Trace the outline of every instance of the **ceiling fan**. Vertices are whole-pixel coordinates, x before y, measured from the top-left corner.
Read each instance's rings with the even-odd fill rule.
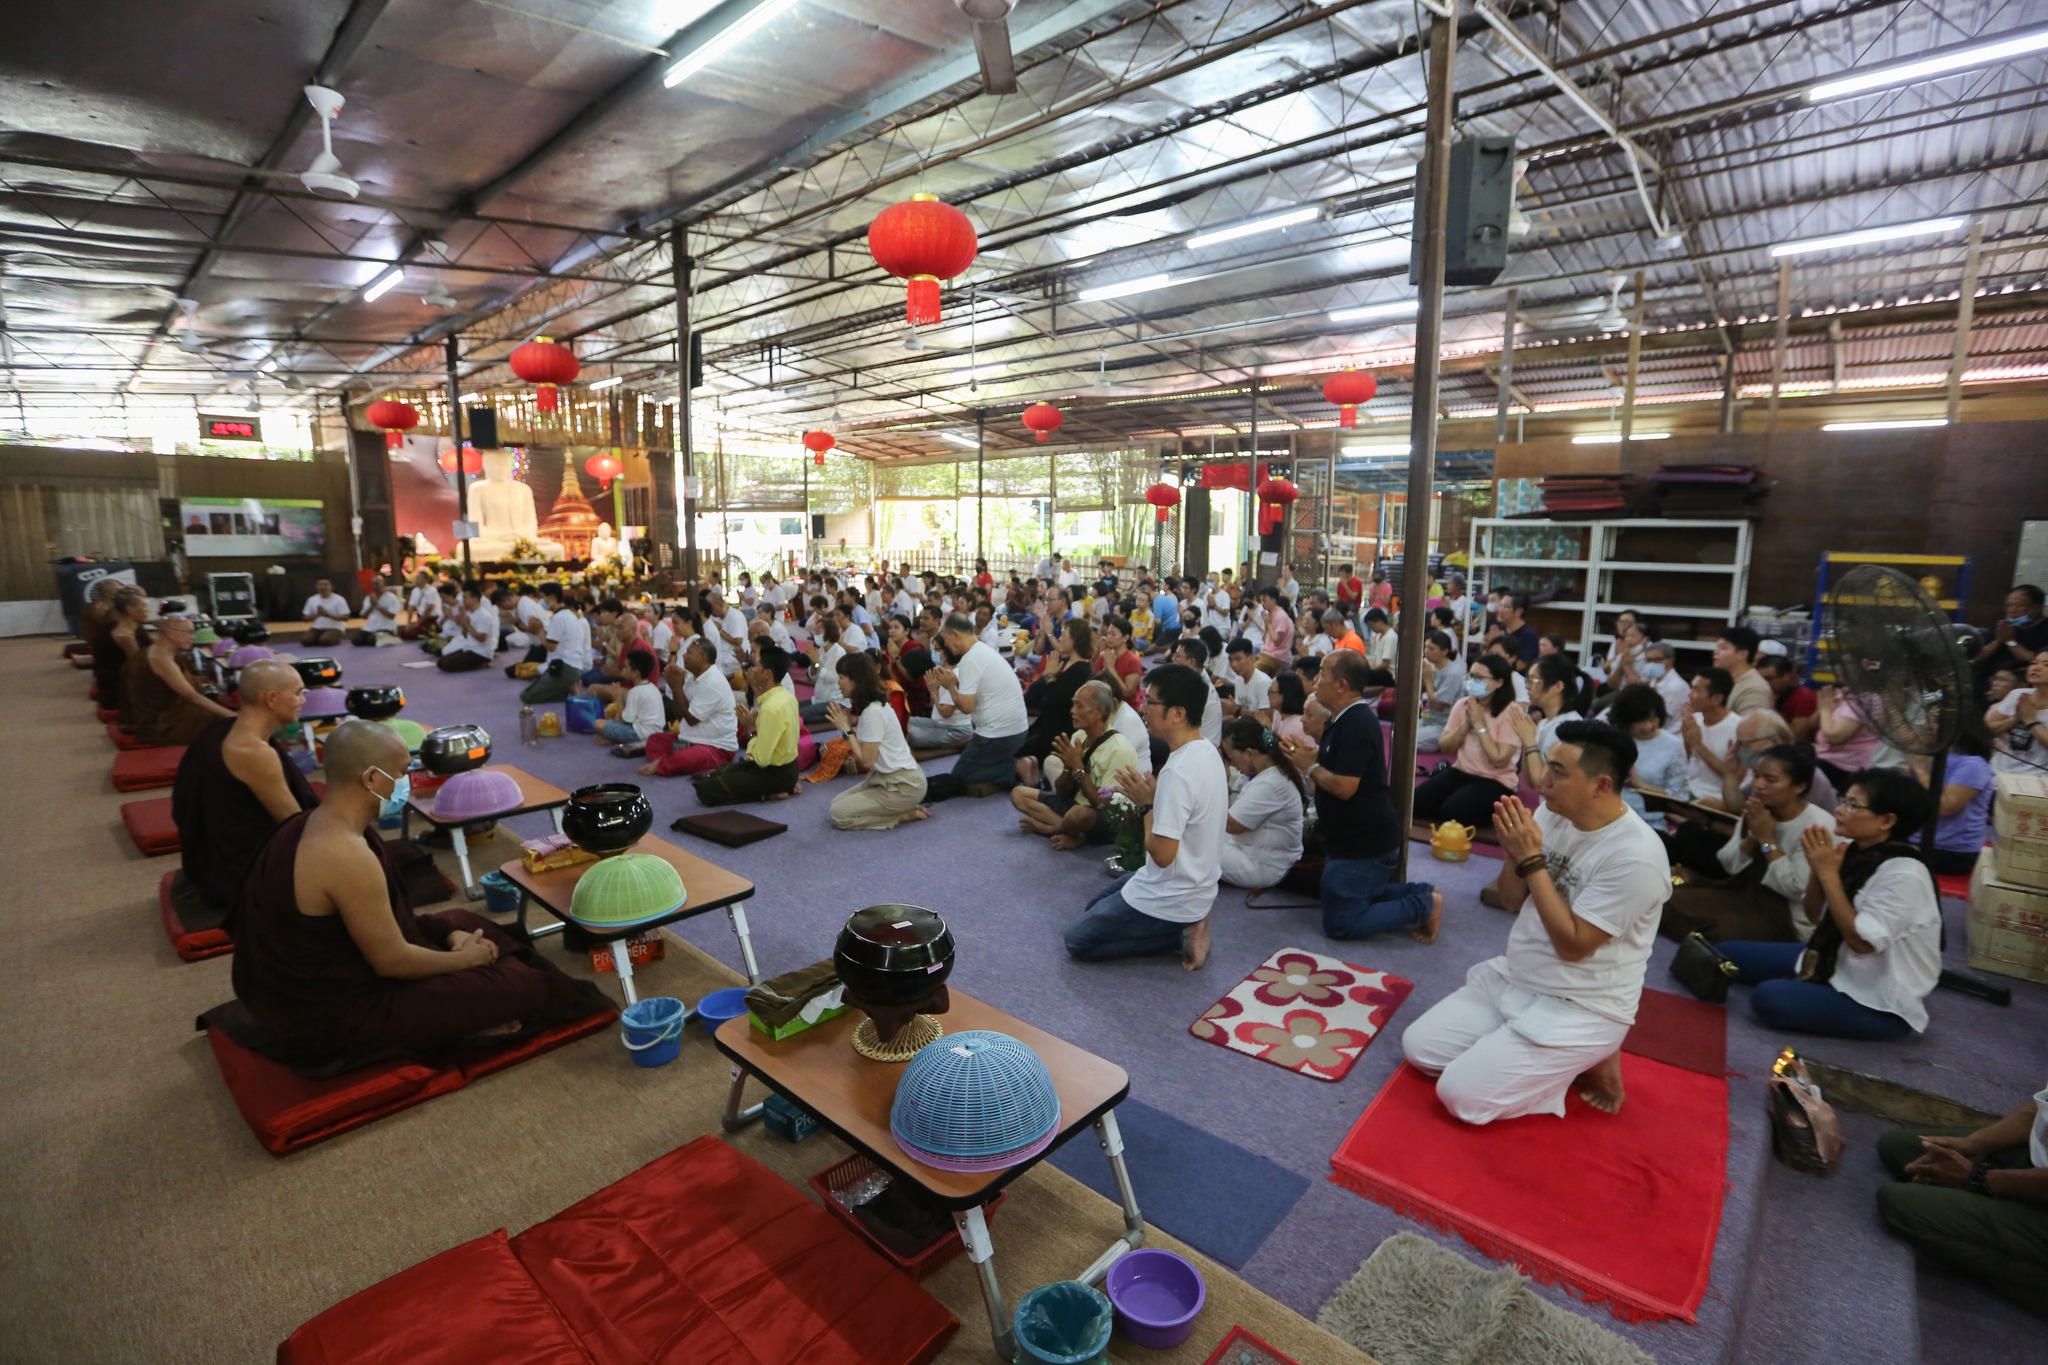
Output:
[[[984,93],[994,95],[1015,93],[1018,86],[1007,21],[1018,0],[955,0],[956,5],[973,24],[973,41],[982,76]]]
[[[306,97],[321,120],[323,151],[299,178],[309,191],[331,197],[354,199],[359,192],[358,182],[344,173],[332,145],[332,123],[344,104],[344,96],[332,88],[316,85],[303,87]]]

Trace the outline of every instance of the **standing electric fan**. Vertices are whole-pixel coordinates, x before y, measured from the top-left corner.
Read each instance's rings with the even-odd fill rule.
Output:
[[[1868,725],[1888,743],[1906,754],[1928,758],[1931,810],[1922,832],[1922,854],[1930,854],[1936,845],[1940,793],[1944,790],[1948,752],[1966,722],[1965,705],[1971,694],[1971,666],[1949,618],[1916,582],[1899,571],[1879,565],[1861,565],[1849,571],[1828,593],[1830,628],[1823,645],[1836,682]],[[2008,1005],[2011,993],[2003,988],[1945,969],[1940,984]]]

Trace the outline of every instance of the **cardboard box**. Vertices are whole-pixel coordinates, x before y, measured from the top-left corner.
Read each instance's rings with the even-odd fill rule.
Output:
[[[2039,982],[2048,982],[2048,890],[2008,884],[1997,877],[1993,850],[1981,853],[1971,882],[1971,907],[1968,919],[1968,961],[1972,967]]]
[[[1998,776],[1994,823],[1996,831],[1996,879],[2009,885],[2048,890],[2048,775],[2007,773]]]
[[[664,960],[666,953],[666,943],[658,926],[620,941],[627,945],[629,962],[636,968],[653,961]],[[590,948],[590,958],[594,972],[616,972],[613,943]]]

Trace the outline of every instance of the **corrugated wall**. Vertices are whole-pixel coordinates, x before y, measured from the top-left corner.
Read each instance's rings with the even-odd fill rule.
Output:
[[[158,504],[158,473],[153,456],[89,451],[51,450],[34,447],[0,447],[0,601],[50,600],[58,596],[51,561],[71,555],[116,558],[134,562],[163,560],[164,552]]]

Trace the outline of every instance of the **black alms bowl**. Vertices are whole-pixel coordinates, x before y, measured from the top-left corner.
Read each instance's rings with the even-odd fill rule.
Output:
[[[341,679],[342,671],[337,661],[330,657],[312,657],[295,660],[292,665],[299,675],[305,687],[331,686]]]
[[[653,818],[652,804],[637,785],[626,783],[607,783],[584,787],[574,792],[562,812],[562,832],[584,851],[600,856],[621,852],[634,846],[650,829]]]
[[[406,703],[402,688],[395,685],[366,685],[349,687],[345,706],[350,715],[367,720],[383,720],[397,715]]]
[[[480,725],[460,724],[440,727],[427,733],[418,750],[422,766],[431,773],[445,777],[482,767],[489,761],[491,750],[491,737]]]
[[[943,918],[927,908],[887,903],[855,911],[838,934],[834,957],[836,972],[851,996],[864,1003],[883,1006],[916,1004],[947,980],[954,965],[955,943]]]

